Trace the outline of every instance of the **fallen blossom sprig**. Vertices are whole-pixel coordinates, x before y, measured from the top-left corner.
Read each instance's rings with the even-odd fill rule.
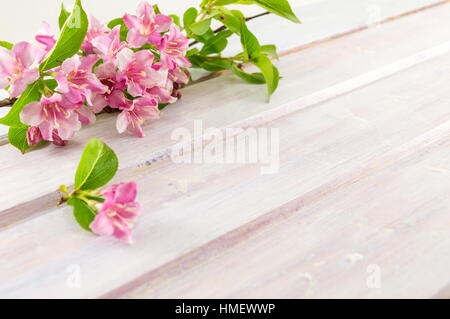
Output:
[[[73,207],[75,219],[83,229],[90,231],[100,236],[113,236],[127,243],[132,243],[132,230],[136,219],[139,215],[141,210],[140,204],[136,202],[137,190],[137,185],[132,182],[115,184],[109,187],[103,188],[116,174],[118,167],[118,159],[113,150],[100,140],[94,138],[89,141],[85,148],[75,175],[74,188],[70,193],[66,185],[60,186],[61,198],[60,204],[66,203]]]
[[[0,120],[0,124],[10,127],[8,135],[10,143],[23,152],[50,142],[63,147],[83,125],[94,124],[97,115],[103,112],[119,112],[115,125],[119,133],[128,131],[139,137],[144,137],[143,125],[150,120],[158,119],[162,108],[179,100],[182,88],[190,81],[190,68],[199,68],[212,72],[230,70],[248,83],[267,85],[269,96],[277,89],[280,77],[270,58],[277,58],[277,48],[273,45],[261,45],[246,23],[269,12],[299,23],[287,0],[203,0],[198,8],[189,8],[182,17],[162,14],[157,6],[142,1],[135,14],[128,14],[104,24],[84,11],[80,0],[76,0],[73,11],[69,12],[62,6],[59,21],[60,33],[58,39],[46,22],[35,37],[36,43],[20,42],[14,45],[7,42],[0,42],[0,87],[8,90],[10,97],[0,102],[0,106],[12,105],[10,112]],[[227,8],[234,4],[250,5],[255,4],[268,11],[254,17],[246,18],[241,11]],[[230,57],[222,56],[233,34],[240,37],[243,51]],[[255,73],[247,73],[242,67],[249,62],[261,70]],[[213,23],[220,25],[213,30]]]

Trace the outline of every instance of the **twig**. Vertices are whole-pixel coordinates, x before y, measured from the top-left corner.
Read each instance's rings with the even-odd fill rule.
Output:
[[[0,100],[0,107],[9,107],[13,105],[17,100],[16,98],[7,98],[3,100]]]
[[[271,12],[265,12],[254,16],[248,17],[245,19],[247,22],[252,20],[266,15],[271,14]],[[227,30],[227,27],[224,25],[214,30],[214,33],[219,33],[219,32]],[[198,41],[194,41],[189,44],[190,48],[191,47],[199,43]]]

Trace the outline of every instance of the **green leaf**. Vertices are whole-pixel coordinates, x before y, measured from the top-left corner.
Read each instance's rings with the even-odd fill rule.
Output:
[[[3,47],[9,50],[11,50],[12,49],[14,45],[11,43],[4,41],[0,41],[0,47]]]
[[[300,23],[300,20],[296,16],[287,0],[217,0],[215,3],[216,6],[223,6],[232,4],[236,4],[251,5],[256,4],[268,11],[290,20],[296,23]]]
[[[24,126],[26,127],[17,128],[11,127],[8,132],[8,139],[11,145],[12,145],[18,149],[23,153],[25,153],[30,147],[27,142],[26,135],[27,135],[28,127]]]
[[[40,90],[40,82],[38,81],[29,85],[19,98],[14,104],[8,114],[4,117],[0,119],[0,124],[12,127],[16,127],[16,128],[25,126],[20,122],[20,114],[24,107],[28,104],[35,101],[39,101],[41,96]]]
[[[123,25],[124,23],[123,18],[118,18],[111,20],[107,25],[107,27],[111,29],[118,25]]]
[[[41,71],[45,71],[56,67],[62,64],[63,61],[71,57],[78,52],[85,38],[88,27],[88,18],[82,7],[80,0],[76,0],[74,8],[71,14],[64,24],[59,38],[57,42],[47,58],[41,63],[40,68]]]
[[[280,77],[279,78],[279,73],[277,68],[273,65],[271,61],[267,56],[263,55],[259,55],[254,57],[251,62],[260,69],[263,74],[266,81],[269,95],[269,100],[271,95],[275,92],[278,86]]]
[[[234,33],[240,35],[241,29],[241,25],[245,20],[245,18],[241,12],[237,10],[231,10],[231,11],[226,8],[222,7],[217,8],[219,9],[220,14],[215,16],[215,19],[221,22],[222,23],[230,30]]]
[[[198,12],[196,8],[192,7],[191,7],[184,13],[183,18],[183,23],[185,27],[194,24],[198,15]]]
[[[206,59],[201,65],[202,68],[208,71],[214,72],[224,70],[230,69],[233,63],[229,60],[213,59]]]
[[[189,54],[191,53],[188,52],[193,52],[196,50],[190,50],[192,51],[188,51],[187,57],[191,63],[192,64],[192,68],[202,68],[201,63],[202,65],[203,60],[204,60],[202,56],[195,54],[198,53],[198,49],[196,53]]]
[[[59,17],[59,27],[61,31],[65,23],[69,17],[70,16],[70,12],[68,12],[65,8],[64,3],[62,3],[61,6],[61,11]]]
[[[129,31],[123,20],[123,18],[116,18],[108,23],[108,28],[112,29],[117,26],[120,25],[120,35],[121,41],[126,41],[127,37]]]
[[[235,65],[233,65],[232,68],[233,73],[241,78],[248,83],[253,84],[262,84],[266,83],[265,76],[261,73],[252,73],[250,74],[245,72],[240,69]]]
[[[158,5],[154,4],[156,5],[153,5],[153,9],[156,14],[161,14],[161,10],[159,9]]]
[[[114,176],[118,168],[118,159],[113,150],[104,143],[98,139],[94,138],[89,141],[84,150],[75,177],[75,190],[95,190],[107,184]]]
[[[173,21],[177,26],[181,27],[182,26],[181,23],[180,17],[176,15],[173,14],[169,15],[170,19],[171,17]]]
[[[195,40],[201,43],[205,43],[211,38],[215,35],[212,29],[210,28],[207,32],[202,35],[195,35],[191,37],[195,39]]]
[[[73,207],[74,209],[74,216],[76,220],[82,228],[90,232],[91,232],[90,226],[94,220],[97,214],[97,212],[90,206],[84,201],[80,199],[75,197],[71,197],[68,201],[67,204]]]
[[[273,58],[278,59],[279,57],[277,51],[277,47],[274,45],[265,45],[261,46],[261,53],[262,53]]]
[[[197,22],[193,24],[188,27],[189,30],[196,35],[202,35],[206,33],[210,28],[211,24],[211,18]]]
[[[287,0],[254,0],[254,3],[271,12],[285,18],[290,20],[296,23],[300,23],[300,21],[296,16],[292,10],[291,6]]]
[[[207,57],[199,55],[193,55],[189,57],[189,59],[195,67],[202,68],[208,71],[214,72],[224,70],[231,69],[232,65],[232,61],[225,59],[218,58],[214,57]]]
[[[227,38],[231,36],[234,32],[227,30],[218,33],[207,40],[205,44],[200,52],[201,54],[206,55],[222,52],[226,47],[228,43]]]
[[[254,34],[250,32],[246,24],[242,22],[241,29],[241,42],[245,53],[251,61],[253,56],[259,54],[261,47],[259,43],[259,42]]]

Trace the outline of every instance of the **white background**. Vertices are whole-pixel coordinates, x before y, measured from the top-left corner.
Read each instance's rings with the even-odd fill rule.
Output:
[[[41,21],[46,21],[54,27],[54,31],[58,32],[57,23],[60,10],[61,0],[1,0],[0,13],[1,24],[0,33],[0,40],[12,42],[25,41],[29,41],[33,39],[34,35],[41,25]],[[141,0],[81,0],[85,11],[93,15],[105,23],[115,18],[122,16],[125,12],[134,13]],[[188,8],[194,6],[198,7],[202,0],[150,0],[149,4],[157,4],[163,13],[168,14],[176,14],[181,15]],[[239,6],[246,11],[261,12],[264,10],[254,6]],[[67,8],[72,8],[75,0],[63,0]],[[311,2],[312,1],[291,0],[292,7],[297,3]]]

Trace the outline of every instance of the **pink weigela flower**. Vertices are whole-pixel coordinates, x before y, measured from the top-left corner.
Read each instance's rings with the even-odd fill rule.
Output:
[[[43,140],[52,141],[58,141],[59,139],[66,141],[72,138],[75,132],[81,128],[81,123],[78,114],[76,110],[80,108],[80,105],[75,105],[68,107],[67,101],[63,101],[63,96],[59,94],[54,94],[50,97],[43,96],[39,102],[33,102],[25,106],[20,115],[21,121],[23,123],[38,128]],[[40,139],[39,134],[34,127],[31,132],[29,132],[29,140],[33,145]]]
[[[120,76],[124,79],[127,84],[128,93],[135,97],[144,95],[146,90],[147,89],[156,86],[162,86],[167,81],[168,75],[167,69],[159,69],[157,70],[153,68],[154,55],[148,50],[139,51],[135,53],[127,48],[121,51],[117,56],[117,64]]]
[[[20,42],[13,47],[11,51],[6,49],[7,48],[0,47],[0,89],[3,89],[9,86],[9,90],[11,97],[18,97],[24,92],[28,85],[38,80],[40,75],[39,74],[38,66],[40,55],[39,50],[34,47],[30,44],[26,42]]]
[[[33,126],[28,129],[26,137],[27,139],[27,144],[30,146],[34,146],[39,144],[43,139],[41,132],[39,128],[40,127]]]
[[[93,54],[94,52],[94,45],[92,44],[92,40],[93,40],[100,36],[104,35],[109,32],[110,32],[110,29],[101,23],[98,19],[91,15],[89,15],[89,25],[85,40],[82,45],[82,49],[84,53],[89,54]]]
[[[173,23],[170,28],[170,32],[165,35],[158,47],[161,52],[161,64],[168,69],[172,70],[178,67],[185,67],[183,68],[191,67],[191,63],[185,56],[189,48],[189,41],[181,32],[178,26]]]
[[[121,183],[112,186],[103,191],[103,196],[105,197],[105,201],[100,207],[99,212],[90,226],[93,232],[101,236],[113,236],[122,240],[128,243],[132,243],[132,231],[135,220],[140,213],[140,205],[136,202],[137,186],[135,183]]]
[[[75,56],[63,62],[62,66],[57,71],[55,78],[58,84],[56,91],[64,94],[64,97],[68,100],[70,104],[82,104],[86,100],[89,105],[92,105],[92,94],[102,94],[109,90],[107,86],[103,85],[92,71],[93,67],[99,59],[97,55],[91,55],[83,57],[76,55]]]
[[[127,41],[132,48],[140,48],[145,44],[158,45],[161,41],[162,38],[161,33],[167,31],[172,22],[171,18],[165,15],[159,14],[155,14],[154,9],[147,2],[143,2],[138,6],[137,15],[138,16],[126,14],[123,19],[129,30]]]
[[[97,113],[103,110],[106,106],[110,106],[112,108],[128,108],[128,101],[125,96],[124,91],[127,87],[126,79],[124,77],[120,77],[116,70],[116,66],[113,61],[109,61],[102,64],[98,66],[95,70],[96,75],[103,85],[107,86],[107,91],[102,94],[94,94],[92,101],[93,106],[92,107],[93,111]]]
[[[119,133],[123,133],[127,129],[138,137],[143,138],[145,135],[142,129],[142,125],[148,120],[153,119],[158,119],[160,115],[160,112],[158,108],[158,103],[156,99],[147,97],[142,97],[129,102],[129,108],[123,109],[121,113],[118,117],[116,126]]]
[[[57,41],[52,31],[50,26],[47,22],[43,22],[42,27],[38,32],[36,36],[35,35],[35,40],[39,43],[43,45],[40,51],[40,54],[39,63],[43,61],[48,53],[52,50],[55,45]]]
[[[112,29],[110,33],[98,36],[91,40],[91,43],[93,47],[94,52],[100,55],[100,56],[105,62],[110,61],[114,61],[118,53],[124,48],[128,46],[126,42],[122,42],[120,39],[120,26],[116,26],[116,27]]]

